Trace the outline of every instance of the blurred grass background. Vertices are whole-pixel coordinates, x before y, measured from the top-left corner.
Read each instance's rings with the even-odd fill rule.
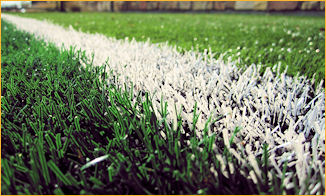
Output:
[[[244,66],[252,64],[260,64],[271,67],[279,63],[282,65],[282,71],[288,65],[288,74],[292,76],[298,75],[305,75],[311,78],[315,75],[317,82],[325,79],[325,21],[323,16],[303,16],[272,14],[274,15],[264,13],[256,14],[189,13],[89,13],[85,12],[81,13],[30,13],[18,14],[21,16],[34,18],[42,20],[48,20],[54,23],[62,25],[66,27],[71,26],[76,29],[86,32],[95,33],[101,33],[107,36],[122,39],[134,37],[138,41],[145,41],[149,38],[152,43],[169,42],[172,46],[177,46],[180,51],[194,49],[202,52],[209,48],[218,56],[222,54],[226,57],[231,57],[235,60],[240,58],[239,66]]]

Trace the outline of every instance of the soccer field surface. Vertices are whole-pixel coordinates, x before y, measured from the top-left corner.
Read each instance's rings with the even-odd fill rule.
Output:
[[[166,43],[155,44],[152,40],[144,42],[130,38],[117,39],[108,37],[101,32],[89,34],[45,22],[2,14],[3,19],[13,24],[2,23],[2,107],[3,147],[2,156],[2,193],[19,194],[225,194],[324,194],[325,118],[325,100],[323,83],[304,76],[293,77],[282,71],[282,62],[270,67],[257,64],[240,66],[244,61],[237,61],[232,57],[213,55],[213,52],[191,51]]]

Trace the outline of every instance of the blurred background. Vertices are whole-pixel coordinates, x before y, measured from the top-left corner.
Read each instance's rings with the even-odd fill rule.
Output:
[[[51,21],[53,23],[91,33],[101,33],[109,37],[113,37],[118,39],[133,38],[140,42],[149,40],[153,43],[167,42],[172,45],[178,47],[179,51],[197,50],[203,52],[209,48],[218,56],[223,55],[226,61],[230,56],[234,62],[239,60],[239,65],[244,66],[254,64],[261,64],[272,67],[277,64],[282,64],[281,72],[288,66],[287,71],[288,75],[304,74],[311,78],[315,75],[318,82],[325,79],[325,2],[319,1],[195,1],[82,1],[2,1],[1,5],[4,12],[11,12],[19,16]]]
[[[241,12],[245,11],[268,12],[301,12],[324,13],[325,7],[325,2],[319,1],[251,1],[195,1],[197,2],[189,1],[111,1],[2,1],[1,4],[2,11],[25,12],[39,12],[50,11],[73,12],[97,12],[101,11],[106,12],[117,12],[140,11],[144,12],[148,11],[177,12],[208,12],[237,11]]]

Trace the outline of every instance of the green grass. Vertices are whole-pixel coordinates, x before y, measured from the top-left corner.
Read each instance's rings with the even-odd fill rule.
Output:
[[[268,66],[272,66],[279,63],[283,65],[282,71],[288,65],[288,75],[294,76],[298,74],[302,75],[306,75],[311,79],[315,73],[317,82],[325,78],[325,19],[321,16],[290,16],[259,14],[171,14],[122,13],[25,13],[20,16],[29,17],[40,19],[46,19],[66,27],[70,25],[76,29],[93,33],[97,32],[111,37],[115,37],[119,39],[135,37],[138,41],[144,41],[148,39],[155,43],[168,41],[172,45],[178,46],[180,50],[189,50],[193,47],[201,51],[209,47],[218,55],[223,54],[230,56],[234,59],[241,58],[240,65],[261,64]]]
[[[272,168],[268,162],[268,147],[264,145],[264,155],[256,158],[263,174],[257,185],[245,177],[251,169],[250,165],[240,163],[231,154],[225,146],[221,135],[207,135],[211,125],[208,121],[203,139],[199,139],[194,132],[195,127],[183,126],[180,114],[167,114],[167,104],[162,102],[159,117],[155,115],[149,95],[145,92],[138,92],[138,96],[133,96],[133,89],[120,89],[114,85],[116,78],[110,73],[104,73],[105,66],[94,68],[82,52],[73,49],[60,51],[56,48],[17,30],[13,26],[2,21],[1,32],[2,75],[1,120],[1,194],[8,194],[280,194],[284,193],[283,179],[276,177],[272,169],[273,179],[267,180],[267,172]],[[168,115],[177,115],[178,122],[176,131],[166,120]],[[298,194],[298,184],[285,193]],[[226,165],[225,171],[229,177],[223,176],[221,167],[222,163]],[[194,107],[194,122],[199,117]],[[307,178],[307,186],[316,179]],[[214,143],[219,147],[216,151],[211,148]],[[230,162],[236,170],[230,173]],[[293,170],[285,167],[283,172]],[[220,155],[223,160],[218,160],[216,155]],[[85,63],[86,67],[81,66],[81,62]],[[237,127],[233,135],[239,131]]]

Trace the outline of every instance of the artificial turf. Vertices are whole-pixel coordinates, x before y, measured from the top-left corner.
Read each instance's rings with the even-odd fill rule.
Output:
[[[217,57],[222,54],[226,57],[232,56],[234,60],[240,58],[240,66],[255,64],[261,64],[265,66],[273,66],[281,62],[282,70],[288,65],[288,75],[294,76],[298,74],[307,76],[311,78],[315,75],[317,82],[325,79],[325,20],[323,16],[308,16],[257,14],[231,14],[211,13],[209,14],[183,13],[77,13],[27,13],[19,15],[26,17],[30,17],[43,20],[45,19],[67,27],[71,26],[82,31],[93,33],[101,33],[107,36],[123,39],[127,37],[134,38],[139,41],[146,41],[149,37],[152,43],[167,42],[178,47],[180,51],[185,50],[197,49],[202,52],[206,49],[210,47]]]
[[[59,51],[53,46],[45,46],[44,42],[37,41],[29,35],[16,31],[13,26],[2,23],[2,99],[2,135],[2,162],[2,183],[1,190],[2,194],[112,194],[195,193],[201,190],[205,193],[215,191],[234,191],[229,187],[218,188],[217,181],[203,180],[212,175],[209,169],[212,166],[218,167],[218,163],[212,154],[212,150],[208,149],[215,140],[215,135],[200,142],[195,136],[187,138],[193,142],[192,147],[186,147],[184,143],[186,138],[181,132],[181,126],[176,130],[172,130],[165,120],[164,115],[162,122],[157,121],[151,107],[150,99],[132,98],[128,91],[124,91],[102,81],[98,77],[106,77],[104,72],[90,67],[82,53],[71,51]],[[243,184],[242,188],[237,191],[251,191],[248,187],[254,187],[251,181],[237,175],[236,181]],[[233,185],[220,175],[220,183]],[[85,60],[87,67],[81,67],[80,60]],[[166,132],[166,139],[161,136],[160,131]],[[206,149],[199,152],[199,145]],[[93,166],[91,160],[98,160]],[[190,158],[194,153],[194,159]]]
[[[178,115],[166,113],[166,106],[163,102],[159,117],[155,116],[149,96],[146,92],[139,92],[139,96],[133,97],[130,89],[120,89],[114,85],[115,77],[104,72],[105,69],[93,68],[91,64],[80,51],[59,51],[53,46],[37,41],[31,36],[18,31],[10,25],[2,26],[2,167],[2,194],[171,194],[266,194],[299,193],[298,183],[286,191],[281,176],[267,178],[267,171],[272,168],[268,163],[268,151],[265,145],[265,155],[256,158],[263,174],[257,186],[248,178],[251,166],[236,161],[225,146],[221,135],[206,135],[201,139],[196,137],[194,128],[183,124],[180,116],[178,116],[178,127],[175,131],[166,120],[166,115]],[[307,177],[305,193],[309,193],[309,185],[316,180]],[[213,152],[212,146],[214,142],[219,148]],[[206,132],[212,127],[208,122]],[[285,167],[282,175],[290,169]],[[319,192],[325,193],[322,185]],[[195,111],[194,122],[197,117]],[[81,66],[81,62],[87,66]],[[294,177],[294,182],[298,180]]]
[[[1,67],[2,91],[1,104],[1,194],[8,194],[284,194],[298,194],[299,190],[298,183],[292,188],[285,190],[282,177],[278,176],[271,170],[272,178],[266,176],[271,167],[268,162],[268,146],[264,145],[264,154],[256,158],[263,175],[256,184],[249,178],[252,167],[246,163],[239,163],[225,146],[221,135],[208,135],[208,130],[215,128],[208,121],[205,130],[202,140],[195,135],[195,126],[198,116],[194,107],[193,126],[183,124],[180,114],[166,114],[166,103],[161,102],[160,116],[156,116],[152,106],[150,96],[145,92],[140,92],[134,97],[131,89],[127,88],[121,89],[115,86],[115,76],[110,73],[105,73],[104,68],[94,68],[82,52],[73,49],[60,51],[52,45],[35,39],[31,35],[18,31],[13,26],[2,21],[1,28]],[[166,120],[167,115],[177,115],[178,122],[177,129]],[[311,180],[308,175],[306,182],[307,192]],[[214,142],[219,149],[211,149]],[[283,178],[287,170],[286,166],[283,171]],[[322,185],[320,192],[325,192]],[[229,142],[233,148],[232,141],[232,137]],[[234,133],[238,133],[238,127]],[[294,175],[294,181],[298,181]]]

